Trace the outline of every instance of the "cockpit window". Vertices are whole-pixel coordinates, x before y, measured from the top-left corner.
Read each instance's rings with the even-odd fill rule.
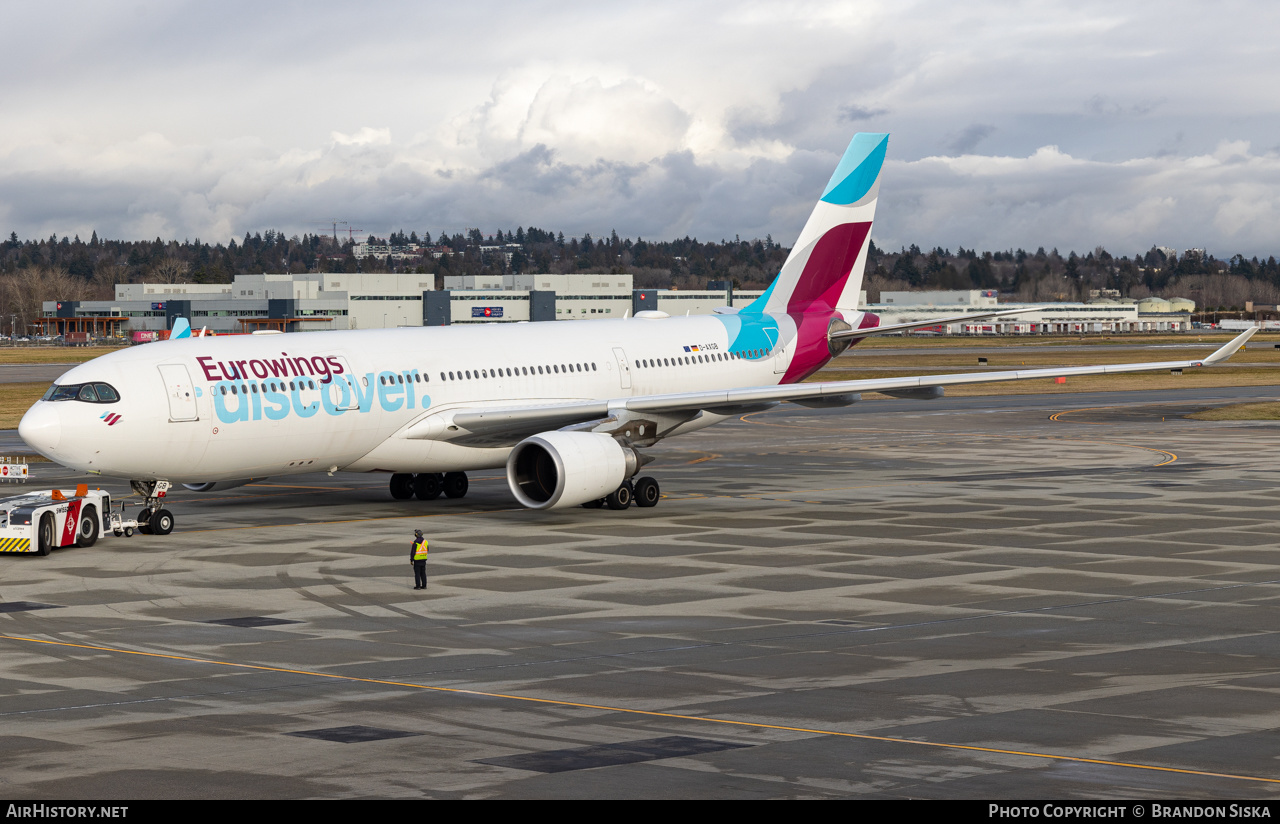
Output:
[[[62,385],[53,384],[41,399],[45,401],[60,401],[77,400],[90,403],[113,403],[119,400],[118,393],[110,385],[102,383]]]
[[[53,401],[74,400],[78,396],[80,385],[70,385],[62,386],[55,384],[51,386],[42,399],[48,401]]]

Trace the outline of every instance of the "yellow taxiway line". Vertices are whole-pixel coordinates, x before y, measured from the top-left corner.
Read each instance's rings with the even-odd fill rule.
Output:
[[[759,729],[766,729],[947,750],[977,752],[1159,772],[1265,783],[1280,784],[1280,779],[1163,766],[1042,752],[929,741],[827,729],[763,723],[710,716],[703,716],[483,691],[346,675],[299,669],[242,663],[164,653],[150,652],[18,636],[0,635],[0,639],[16,642],[64,647],[240,669],[291,674],[354,683],[363,683],[425,691],[581,709],[590,709],[640,716]]]

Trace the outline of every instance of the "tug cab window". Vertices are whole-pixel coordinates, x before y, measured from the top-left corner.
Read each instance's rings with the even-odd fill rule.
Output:
[[[89,403],[114,403],[120,400],[115,389],[106,383],[86,383],[70,385],[52,384],[41,399],[45,401],[63,401],[76,400]]]

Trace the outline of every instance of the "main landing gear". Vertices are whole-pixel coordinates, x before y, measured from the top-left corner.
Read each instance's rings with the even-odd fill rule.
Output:
[[[617,511],[627,509],[633,502],[636,506],[646,508],[656,506],[661,496],[659,485],[654,478],[646,476],[632,481],[625,481],[613,492],[604,498],[582,504],[583,508],[593,509],[606,508]]]
[[[175,524],[174,517],[171,512],[163,507],[163,500],[170,486],[168,481],[136,481],[131,481],[132,490],[144,499],[143,508],[136,516],[137,528],[138,532],[144,534],[167,535],[173,531]]]
[[[437,499],[442,493],[449,498],[463,498],[469,489],[469,482],[465,472],[450,472],[448,473],[424,473],[416,474],[398,473],[391,476],[389,487],[393,499],[406,500],[415,496],[424,501]]]

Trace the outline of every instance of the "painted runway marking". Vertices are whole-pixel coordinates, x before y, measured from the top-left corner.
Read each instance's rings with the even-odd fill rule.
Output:
[[[5,640],[145,657],[232,668],[299,675],[352,683],[363,683],[440,693],[620,713],[631,715],[734,726],[755,729],[766,729],[895,744],[929,747],[946,750],[976,752],[1160,772],[1276,784],[1280,784],[1280,779],[1198,770],[1049,753],[928,741],[826,729],[762,723],[709,716],[702,716],[518,695],[369,678],[290,668],[266,666],[171,654],[149,652],[17,636],[0,635]]]

